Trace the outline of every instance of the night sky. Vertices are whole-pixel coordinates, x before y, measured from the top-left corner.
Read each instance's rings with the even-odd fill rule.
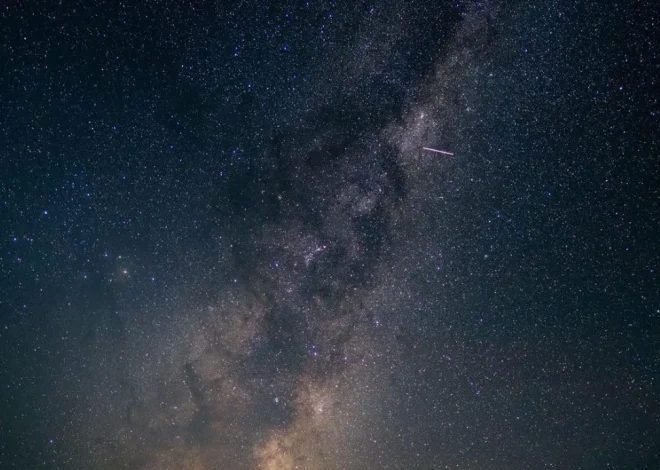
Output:
[[[0,5],[0,469],[286,470],[379,469],[660,469],[660,84],[660,17],[652,1],[307,1],[6,1]]]

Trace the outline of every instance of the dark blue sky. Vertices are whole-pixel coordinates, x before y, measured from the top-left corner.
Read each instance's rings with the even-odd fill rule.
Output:
[[[660,218],[660,104],[655,92],[660,75],[658,17],[649,1],[581,3],[558,0],[539,2],[247,2],[45,3],[7,2],[0,14],[0,468],[90,469],[184,469],[655,468],[660,460],[660,294],[658,285]]]

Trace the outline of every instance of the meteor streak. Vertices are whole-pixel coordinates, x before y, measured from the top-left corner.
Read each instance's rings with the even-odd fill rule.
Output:
[[[450,152],[436,149],[425,147],[422,148],[425,150],[430,151],[442,154],[449,155],[453,156],[455,154]]]

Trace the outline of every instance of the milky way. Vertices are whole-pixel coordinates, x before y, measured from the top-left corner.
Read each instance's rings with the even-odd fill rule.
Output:
[[[31,11],[8,5],[4,18],[11,70],[3,80],[3,161],[2,295],[0,461],[2,468],[259,469],[566,468],[651,468],[658,458],[659,308],[657,276],[658,188],[658,107],[646,86],[659,62],[643,29],[625,28],[621,16],[644,24],[644,7],[604,9],[557,1],[534,4],[475,1],[434,5],[419,2],[309,3],[229,8],[215,5],[97,9]]]

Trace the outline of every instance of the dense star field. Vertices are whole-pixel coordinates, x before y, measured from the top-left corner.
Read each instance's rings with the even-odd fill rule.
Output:
[[[660,18],[652,2],[370,0],[360,1],[245,1],[43,2],[11,0],[0,4],[0,469],[368,470],[375,469],[660,469],[660,33]]]

